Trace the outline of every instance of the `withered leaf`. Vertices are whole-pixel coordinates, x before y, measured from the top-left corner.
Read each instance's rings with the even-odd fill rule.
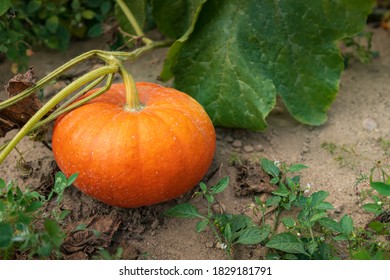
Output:
[[[276,186],[270,183],[271,178],[268,174],[264,172],[259,164],[252,164],[245,161],[241,166],[237,167],[238,174],[237,175],[236,181],[234,185],[234,191],[237,196],[244,196],[256,194],[261,193],[270,193],[278,188]]]
[[[121,223],[120,217],[111,212],[110,215],[96,216],[88,218],[82,222],[78,221],[68,225],[66,232],[67,232],[67,236],[62,245],[62,247],[66,259],[84,259],[96,251],[100,247],[107,248],[111,242],[114,235],[117,231]],[[84,224],[87,228],[85,230],[75,231],[76,225]],[[96,236],[95,231],[100,234]]]
[[[7,133],[13,129],[22,127],[42,106],[42,104],[37,97],[35,93],[33,93],[15,104],[4,109],[0,111],[0,137],[4,137]],[[18,74],[11,79],[5,87],[8,93],[9,98],[14,96],[28,88],[35,85],[34,70],[32,67],[24,74]]]

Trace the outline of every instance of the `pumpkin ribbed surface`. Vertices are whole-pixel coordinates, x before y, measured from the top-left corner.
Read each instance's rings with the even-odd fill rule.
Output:
[[[65,175],[79,174],[74,185],[85,193],[107,204],[122,207],[135,207],[151,205],[178,197],[198,184],[209,168],[214,155],[216,144],[215,130],[208,116],[199,103],[189,96],[172,88],[168,88],[155,84],[142,82],[136,84],[143,108],[138,111],[124,111],[126,101],[124,84],[114,84],[109,91],[78,108],[73,110],[57,119],[53,131],[52,142],[54,157],[59,167]]]

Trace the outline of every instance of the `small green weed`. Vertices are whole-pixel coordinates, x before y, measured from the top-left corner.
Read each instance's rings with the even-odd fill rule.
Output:
[[[329,211],[334,209],[333,205],[325,200],[330,194],[322,189],[310,194],[310,185],[302,187],[300,183],[300,176],[293,174],[308,167],[299,163],[290,165],[261,158],[261,168],[271,176],[271,181],[277,188],[267,200],[263,202],[258,197],[254,198],[256,203],[255,214],[261,214],[260,222],[256,222],[248,216],[241,214],[215,214],[212,210],[212,204],[217,203],[215,195],[225,190],[229,182],[229,178],[224,178],[215,185],[209,188],[204,183],[200,183],[200,191],[194,195],[204,197],[207,202],[207,213],[201,214],[199,209],[189,203],[180,204],[165,212],[169,216],[180,218],[196,218],[200,219],[196,226],[196,232],[202,232],[209,226],[230,259],[234,257],[234,244],[263,244],[268,250],[266,257],[270,259],[311,259],[322,260],[346,258],[353,259],[389,259],[389,243],[378,241],[378,236],[389,234],[389,202],[384,203],[384,196],[388,197],[390,190],[390,180],[388,174],[381,168],[381,178],[385,178],[386,182],[374,182],[371,175],[370,183],[373,189],[378,192],[380,196],[370,195],[375,203],[362,205],[364,209],[375,214],[375,219],[365,228],[356,228],[352,216],[345,214],[339,221],[329,217]],[[271,214],[275,215],[273,228],[268,224],[266,218]],[[279,228],[282,224],[285,230],[280,232]],[[361,176],[361,181],[368,177]]]
[[[361,155],[357,154],[354,149],[354,145],[342,145],[340,146],[335,144],[331,142],[325,142],[321,144],[321,148],[325,149],[327,151],[333,156],[334,160],[338,163],[340,167],[348,167],[353,169],[356,168],[356,165],[359,160],[361,160]]]
[[[280,220],[287,232],[277,233],[274,232],[265,246],[271,249],[267,257],[273,259],[336,259],[341,258],[340,245],[344,245],[347,249],[348,253],[350,259],[362,258],[369,259],[379,259],[388,258],[386,251],[386,246],[377,240],[377,236],[369,232],[365,229],[355,228],[352,216],[344,215],[338,222],[328,216],[328,212],[334,208],[333,205],[325,200],[330,193],[320,190],[309,195],[300,187],[299,176],[289,178],[286,174],[298,171],[306,167],[299,165],[292,165],[289,167],[283,164],[278,167],[271,161],[264,159],[261,162],[264,170],[274,178],[270,181],[276,183],[279,187],[267,201],[260,207],[261,211],[268,207],[275,207],[275,229],[278,228],[280,215],[293,207],[300,212],[294,217],[285,216]],[[383,209],[377,209],[377,214],[385,212]],[[383,173],[383,169],[381,169],[381,177],[384,178],[387,174]],[[381,182],[379,185],[384,188]],[[258,204],[260,200],[256,200]]]
[[[327,211],[334,208],[330,203],[325,201],[329,194],[324,191],[319,191],[307,196],[306,194],[310,189],[310,185],[303,189],[300,184],[300,176],[288,176],[308,167],[301,164],[286,165],[285,163],[276,163],[266,159],[262,159],[261,162],[262,169],[272,177],[271,182],[279,188],[276,191],[272,192],[272,196],[263,203],[256,197],[255,200],[264,217],[265,212],[272,208],[275,216],[274,231],[265,245],[270,249],[266,258],[273,259],[332,259],[331,248],[326,242],[323,234],[320,235],[314,230],[318,228],[320,221],[327,217]],[[276,231],[280,223],[281,214],[285,212],[289,212],[293,209],[299,211],[296,217],[291,217],[287,216],[282,218],[281,222],[286,229],[286,232],[278,233]],[[344,222],[349,221],[349,217],[345,215]],[[349,232],[349,227],[345,232]]]
[[[243,164],[242,161],[242,160],[238,154],[237,153],[233,153],[229,156],[228,163],[229,165],[234,166],[239,166]]]
[[[269,235],[271,228],[267,225],[260,227],[253,222],[251,218],[245,215],[241,214],[234,215],[230,214],[216,214],[212,211],[212,207],[216,200],[215,195],[225,190],[229,183],[229,178],[225,177],[215,185],[209,188],[203,183],[200,184],[200,191],[195,193],[195,196],[201,196],[205,198],[207,202],[207,213],[201,214],[197,208],[191,204],[187,203],[180,204],[166,211],[165,214],[172,217],[181,218],[196,218],[200,219],[196,226],[196,232],[203,232],[207,227],[211,228],[222,249],[226,250],[228,257],[233,258],[234,244],[257,244],[261,242]]]
[[[321,144],[321,148],[322,148],[328,151],[330,154],[335,155],[337,148],[338,148],[337,145],[331,142],[325,142]]]
[[[353,37],[348,37],[342,40],[342,42],[346,48],[343,52],[345,66],[346,64],[347,68],[351,60],[352,59],[356,59],[362,63],[366,64],[372,61],[372,59],[379,56],[378,52],[372,50],[372,42],[373,32],[364,31],[359,33]]]
[[[64,174],[60,172],[55,175],[55,184],[53,189],[47,198],[35,191],[31,191],[27,190],[23,191],[13,182],[7,184],[0,178],[0,259],[13,259],[21,254],[25,254],[29,260],[37,258],[42,259],[48,258],[53,255],[58,259],[61,255],[59,250],[62,243],[65,238],[65,235],[60,226],[61,221],[70,213],[65,210],[60,210],[56,208],[49,213],[45,213],[42,211],[45,205],[56,195],[56,204],[59,205],[62,200],[64,190],[73,183],[77,175],[66,178]]]
[[[371,253],[371,255],[380,256],[384,256],[384,258],[390,258],[390,245],[389,241],[390,231],[390,175],[388,171],[390,166],[384,166],[378,161],[372,170],[369,179],[369,183],[370,189],[365,192],[366,197],[370,199],[371,201],[362,205],[362,208],[366,211],[374,215],[373,219],[365,226],[365,233],[372,239],[377,239],[378,236],[382,236],[383,242],[367,252],[363,250],[359,251],[355,254],[355,258],[364,258]]]

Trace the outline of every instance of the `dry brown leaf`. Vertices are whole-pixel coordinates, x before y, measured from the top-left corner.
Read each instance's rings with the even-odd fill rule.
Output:
[[[238,172],[236,181],[234,186],[235,194],[238,196],[244,196],[256,194],[261,193],[270,193],[276,190],[276,186],[270,183],[270,176],[264,172],[259,164],[250,164],[246,162],[238,167]]]
[[[0,137],[4,137],[7,133],[13,129],[22,127],[42,106],[42,104],[37,97],[35,93],[34,93],[13,105],[0,111]],[[30,87],[35,85],[34,69],[32,67],[24,74],[18,74],[9,81],[7,86],[5,87],[8,93],[9,98],[14,96]]]
[[[62,247],[65,252],[66,259],[84,259],[96,251],[100,247],[106,248],[111,243],[113,236],[120,226],[121,222],[117,215],[108,215],[91,217],[82,222],[78,221],[68,226],[67,235]],[[78,224],[86,224],[86,230],[76,231],[72,231]],[[98,231],[99,235],[94,234]]]

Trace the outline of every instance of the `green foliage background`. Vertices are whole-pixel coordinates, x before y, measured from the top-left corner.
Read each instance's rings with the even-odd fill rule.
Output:
[[[353,1],[347,0],[333,1],[327,0],[267,1],[246,0],[224,1],[220,0],[198,1],[177,0],[168,13],[177,17],[156,18],[157,24],[166,35],[179,37],[178,41],[171,47],[161,77],[166,80],[175,76],[175,87],[193,96],[204,106],[216,125],[262,130],[266,127],[265,119],[274,106],[277,94],[281,97],[290,113],[300,122],[311,125],[321,125],[327,121],[326,113],[336,96],[343,67],[343,59],[337,44],[340,39],[354,35],[364,28],[367,16],[371,12],[374,2],[365,0]],[[163,0],[154,6],[154,14],[166,14],[168,2]],[[181,15],[192,15],[192,21],[176,20]],[[186,29],[185,33],[179,36],[174,30],[180,31]]]
[[[2,0],[0,3],[0,53],[4,53],[9,60],[18,64],[20,70],[27,68],[27,56],[26,51],[34,47],[45,46],[52,49],[64,51],[68,48],[71,38],[95,37],[101,35],[103,31],[102,24],[107,17],[113,11],[113,0],[11,0]]]
[[[151,22],[168,38],[175,40],[169,49],[161,74],[162,80],[167,81],[174,78],[174,87],[192,96],[203,105],[216,126],[236,127],[263,131],[267,126],[266,118],[276,104],[277,96],[281,97],[287,109],[296,120],[309,125],[320,125],[326,123],[328,110],[337,94],[344,63],[338,44],[339,40],[356,35],[364,29],[367,17],[372,11],[375,0],[298,0],[292,1],[252,0],[122,0],[131,11],[141,28],[150,28]],[[28,46],[34,42],[56,49],[66,49],[72,36],[96,36],[102,33],[101,24],[111,11],[124,32],[133,34],[135,30],[114,0],[29,0],[26,6],[19,0],[6,1],[0,4],[0,52],[5,52],[10,59],[20,64]],[[31,28],[25,29],[32,21]]]

